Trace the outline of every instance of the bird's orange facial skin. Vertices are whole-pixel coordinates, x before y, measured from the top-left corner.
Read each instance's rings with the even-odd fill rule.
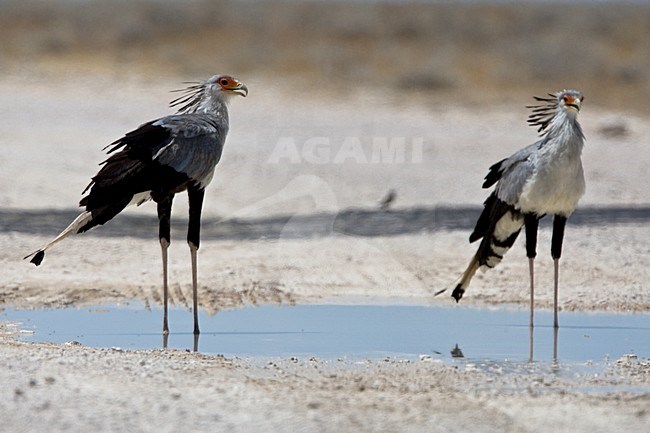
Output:
[[[584,97],[577,98],[569,94],[566,94],[562,95],[562,101],[563,101],[565,106],[576,109],[578,111],[580,110],[581,104],[584,98]]]

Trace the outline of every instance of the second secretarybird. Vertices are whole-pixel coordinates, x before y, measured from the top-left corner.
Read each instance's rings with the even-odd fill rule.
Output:
[[[207,80],[188,87],[181,96],[170,103],[172,107],[179,107],[177,114],[166,116],[146,123],[106,147],[110,156],[102,164],[101,168],[84,191],[79,205],[86,209],[65,229],[57,237],[37,251],[27,256],[37,267],[43,261],[45,252],[55,244],[73,234],[85,232],[96,226],[106,223],[131,204],[139,205],[148,200],[156,201],[159,223],[159,239],[162,251],[164,311],[163,334],[168,335],[168,310],[167,253],[170,242],[170,220],[173,198],[176,193],[187,191],[189,200],[189,219],[187,239],[191,254],[194,325],[194,334],[198,336],[197,257],[200,241],[200,220],[205,188],[210,182],[220,158],[229,127],[227,104],[230,98],[236,95],[246,96],[249,90],[242,82],[228,75],[215,75]]]
[[[478,268],[486,269],[495,267],[514,243],[521,230],[525,225],[527,256],[529,260],[530,292],[530,326],[533,327],[534,293],[534,259],[536,255],[537,234],[539,219],[546,215],[554,215],[551,254],[554,261],[554,327],[558,328],[558,292],[559,264],[565,227],[568,217],[572,214],[585,190],[585,183],[581,158],[585,135],[576,119],[584,98],[580,92],[573,90],[564,90],[545,97],[535,97],[539,104],[527,107],[533,110],[527,122],[538,129],[541,139],[491,166],[483,184],[484,188],[496,186],[484,203],[484,208],[469,239],[473,242],[482,239],[479,247],[451,295],[457,302],[461,299]]]

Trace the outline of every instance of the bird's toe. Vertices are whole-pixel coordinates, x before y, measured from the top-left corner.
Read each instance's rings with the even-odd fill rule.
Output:
[[[456,300],[457,304],[463,296],[464,292],[464,291],[461,287],[461,285],[458,285],[454,290],[451,296]]]

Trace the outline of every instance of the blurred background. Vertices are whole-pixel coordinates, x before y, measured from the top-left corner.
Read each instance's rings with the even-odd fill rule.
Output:
[[[320,91],[340,92],[361,86],[393,92],[417,92],[431,97],[454,94],[472,100],[507,98],[524,93],[528,98],[532,89],[552,89],[578,85],[589,98],[611,108],[647,110],[650,97],[650,3],[646,1],[504,1],[350,0],[255,1],[163,0],[1,0],[0,5],[0,69],[2,73],[91,71],[103,74],[194,77],[217,71],[230,71],[234,75],[258,77],[272,82],[292,80],[301,92]]]
[[[231,103],[231,131],[204,212],[226,218],[337,211],[350,208],[378,208],[386,197],[393,197],[387,207],[480,206],[486,194],[480,187],[488,166],[538,138],[526,122],[531,96],[576,87],[587,96],[580,118],[588,140],[584,158],[588,188],[583,205],[647,206],[650,194],[642,181],[648,169],[647,138],[650,134],[650,1],[429,1],[385,0],[219,1],[197,0],[0,0],[0,125],[0,207],[21,210],[74,208],[103,155],[101,148],[144,122],[170,113],[171,90],[218,73],[230,73],[248,84],[250,94]],[[402,140],[405,157],[373,162],[376,140]],[[319,150],[328,154],[314,163],[305,153],[309,139],[326,140]]]

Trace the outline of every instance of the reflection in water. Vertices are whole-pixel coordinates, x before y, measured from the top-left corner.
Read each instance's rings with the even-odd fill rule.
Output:
[[[193,334],[194,338],[193,343],[193,350],[194,352],[198,352],[200,334]],[[162,348],[167,350],[168,346],[169,334],[167,333],[163,333],[163,339]]]
[[[323,359],[379,359],[387,356],[408,359],[423,355],[443,360],[484,360],[580,362],[616,359],[630,353],[645,357],[650,356],[647,339],[650,314],[575,313],[567,312],[563,322],[561,342],[553,326],[536,326],[532,332],[528,325],[528,310],[482,309],[461,307],[312,305],[284,306],[263,306],[224,311],[212,316],[204,316],[200,348],[199,337],[191,333],[172,333],[161,338],[158,309],[144,310],[140,304],[117,308],[94,308],[22,311],[5,310],[0,312],[0,321],[21,322],[20,329],[32,331],[18,336],[21,340],[58,343],[76,341],[91,347],[120,347],[126,349],[153,349],[162,347],[229,356],[256,357],[314,356]],[[176,309],[171,329],[190,329],[193,322],[192,312]],[[552,312],[539,311],[539,319],[551,322]]]
[[[557,364],[558,358],[558,342],[559,328],[553,327],[553,345],[552,343],[553,351],[553,362]],[[529,363],[534,361],[534,327],[529,327]]]

